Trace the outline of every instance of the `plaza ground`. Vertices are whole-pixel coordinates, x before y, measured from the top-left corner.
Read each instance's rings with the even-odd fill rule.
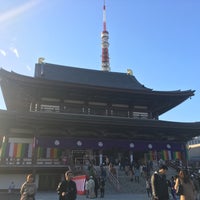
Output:
[[[147,197],[147,194],[123,194],[118,193],[114,194],[109,194],[104,196],[106,197],[102,198],[99,197],[94,199],[99,200],[125,200],[123,199],[130,200],[134,200],[132,199],[139,200],[147,200],[151,199]],[[58,196],[56,192],[52,192],[53,191],[49,192],[38,192],[36,196],[36,200],[58,200]],[[19,193],[17,193],[9,194],[5,192],[1,192],[0,195],[0,199],[3,200],[19,200],[20,196]],[[77,200],[86,200],[86,196],[84,195],[78,195],[77,198]]]

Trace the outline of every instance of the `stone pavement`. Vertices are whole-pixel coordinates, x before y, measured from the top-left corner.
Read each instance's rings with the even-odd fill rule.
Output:
[[[147,194],[127,194],[117,193],[115,194],[108,194],[103,198],[98,197],[92,200],[150,200],[147,196]],[[36,200],[58,200],[58,196],[56,192],[55,192],[49,191],[51,192],[38,192],[36,196]],[[11,194],[9,194],[5,192],[4,193],[0,193],[0,200],[19,200],[20,196],[18,192]],[[85,195],[78,195],[77,198],[77,200],[89,200],[91,199],[87,199]]]
[[[111,194],[105,195],[104,199],[99,197],[94,199],[95,200],[149,200],[151,199],[147,197],[147,194],[125,194],[118,193],[114,194]],[[58,197],[57,193],[51,192],[39,192],[36,197],[36,200],[58,200]],[[77,200],[89,200],[91,199],[87,199],[85,195],[78,195],[77,198]]]

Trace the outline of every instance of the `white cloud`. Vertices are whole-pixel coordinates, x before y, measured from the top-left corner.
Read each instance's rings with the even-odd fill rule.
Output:
[[[10,47],[10,50],[14,53],[17,58],[19,58],[19,54],[17,49],[14,47]]]
[[[0,49],[0,54],[4,56],[6,56],[6,52],[4,50]]]

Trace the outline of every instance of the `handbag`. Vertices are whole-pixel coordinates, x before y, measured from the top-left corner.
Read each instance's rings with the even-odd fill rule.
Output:
[[[176,190],[176,195],[181,196],[179,195],[183,195],[183,190],[184,192],[183,186],[180,181],[179,179],[179,184]]]

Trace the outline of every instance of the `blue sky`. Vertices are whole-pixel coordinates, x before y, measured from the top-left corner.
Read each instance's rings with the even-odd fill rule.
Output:
[[[139,82],[152,89],[160,91],[187,90],[191,89],[196,91],[194,96],[175,108],[160,116],[161,120],[184,122],[191,122],[200,121],[200,83],[199,79],[200,69],[200,0],[195,0],[106,0],[106,9],[107,29],[109,32],[109,51],[111,71],[116,72],[122,72],[126,73],[127,69],[132,69],[133,75],[137,78]],[[101,70],[101,32],[103,28],[103,0],[14,0],[1,2],[0,13],[0,66],[8,71],[12,71],[29,76],[34,76],[34,67],[39,57],[45,57],[45,62],[76,67]],[[0,109],[5,109],[4,101],[2,96],[0,96]]]

